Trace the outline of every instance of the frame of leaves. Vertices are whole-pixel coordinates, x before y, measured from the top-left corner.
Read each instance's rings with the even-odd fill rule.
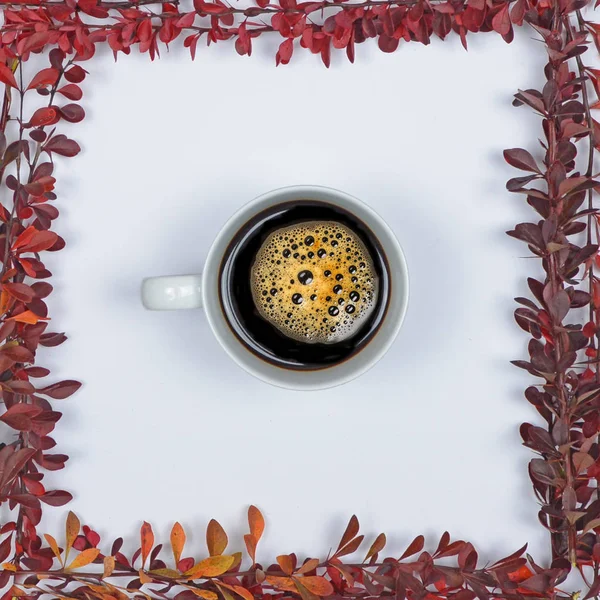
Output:
[[[4,22],[0,30],[0,83],[4,86],[0,114],[0,183],[9,201],[0,204],[0,385],[3,404],[0,420],[15,431],[14,439],[0,446],[0,504],[8,504],[10,519],[0,525],[0,588],[6,590],[2,599],[47,597],[110,600],[140,599],[217,600],[276,598],[393,598],[397,600],[474,600],[587,599],[600,597],[600,253],[600,215],[593,205],[600,179],[594,172],[595,155],[600,149],[600,126],[591,112],[600,107],[600,71],[585,65],[582,56],[593,43],[600,53],[600,26],[583,17],[590,0],[259,0],[241,9],[222,0],[193,0],[186,11],[181,0],[1,0]],[[52,535],[38,533],[43,504],[60,507],[71,500],[70,492],[44,488],[44,471],[63,469],[68,457],[54,452],[53,430],[61,415],[50,402],[70,397],[81,386],[76,380],[39,385],[50,371],[35,362],[37,347],[63,344],[66,335],[47,331],[48,311],[44,299],[53,291],[41,253],[61,250],[65,242],[51,228],[60,211],[54,206],[54,158],[78,155],[79,144],[58,131],[62,122],[77,123],[86,117],[80,102],[87,71],[80,65],[94,56],[96,45],[107,43],[116,55],[137,48],[154,59],[162,46],[182,37],[193,58],[201,37],[209,44],[233,39],[238,54],[251,55],[253,38],[268,33],[282,37],[275,63],[287,64],[296,48],[308,49],[329,66],[331,49],[343,49],[353,62],[356,45],[375,37],[382,52],[394,52],[402,42],[429,43],[431,37],[458,34],[466,49],[468,33],[494,32],[511,42],[514,26],[530,26],[548,54],[543,90],[523,89],[515,95],[514,106],[529,106],[542,120],[542,139],[534,154],[518,147],[504,151],[505,161],[526,174],[509,180],[507,190],[522,195],[538,216],[507,233],[526,243],[532,254],[540,259],[544,277],[527,279],[532,298],[517,298],[516,321],[529,335],[529,360],[513,361],[537,379],[524,393],[538,414],[538,424],[521,425],[522,442],[536,454],[528,465],[542,526],[548,530],[553,557],[549,566],[538,565],[524,547],[490,565],[481,563],[473,544],[444,535],[426,552],[424,536],[417,536],[400,557],[384,556],[385,534],[378,535],[360,561],[349,560],[364,544],[356,516],[351,518],[337,549],[326,557],[300,560],[293,554],[276,556],[274,564],[257,562],[257,546],[264,529],[264,518],[255,506],[248,510],[249,533],[244,536],[246,555],[227,552],[228,538],[221,525],[212,519],[206,533],[208,557],[184,557],[185,530],[176,522],[169,537],[173,557],[164,560],[149,523],[142,524],[139,547],[130,558],[123,554],[121,537],[105,548],[98,534],[70,512],[60,544]],[[583,592],[570,592],[560,588],[572,570],[580,573]],[[27,78],[23,66],[33,55],[49,62]],[[37,94],[41,107],[26,115],[25,98]]]

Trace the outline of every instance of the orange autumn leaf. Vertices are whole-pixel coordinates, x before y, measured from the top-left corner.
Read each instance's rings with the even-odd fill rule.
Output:
[[[294,562],[291,556],[287,555],[281,555],[276,557],[277,562],[283,572],[287,575],[291,575],[294,570]]]
[[[519,583],[529,578],[533,575],[532,571],[525,565],[523,565],[515,571],[508,573],[508,577],[511,582]]]
[[[146,561],[151,551],[154,544],[154,536],[152,528],[150,524],[144,521],[140,531],[141,542],[141,546],[142,566],[145,566]]]
[[[69,553],[79,533],[81,525],[79,520],[77,516],[71,511],[68,514],[66,522],[66,540],[65,557],[64,559],[65,563],[68,558]]]
[[[10,307],[14,302],[14,298],[9,295],[4,289],[0,294],[0,314],[4,315],[7,313]]]
[[[296,572],[298,574],[303,574],[312,571],[318,567],[320,563],[318,559],[313,558],[306,561]]]
[[[317,600],[320,598],[311,592],[298,581],[296,581],[297,593],[299,593],[302,599],[303,600]]]
[[[264,530],[265,524],[264,518],[259,509],[252,505],[248,509],[248,519],[250,530],[251,535],[255,538],[257,544],[262,536]]]
[[[328,580],[321,576],[305,576],[305,577],[294,579],[299,582],[311,592],[318,596],[327,596],[334,593],[334,589],[332,585]]]
[[[16,315],[8,318],[7,321],[13,320],[19,322],[29,324],[35,324],[41,321],[47,321],[51,319],[44,317],[40,317],[30,310],[26,310]]]
[[[105,556],[103,561],[104,567],[103,574],[103,578],[106,578],[110,576],[113,572],[115,568],[115,558],[112,556]]]
[[[21,589],[14,585],[13,585],[7,593],[7,597],[14,596],[20,597],[27,596],[27,592]]]
[[[254,600],[254,595],[245,588],[241,586],[234,585],[230,585],[222,582],[220,582],[217,584],[220,589],[224,587],[232,591],[246,600]]]
[[[183,574],[190,579],[194,579],[206,577],[215,577],[226,573],[233,565],[236,557],[228,555],[220,555],[207,558],[201,561]]]
[[[13,571],[11,572],[17,571],[17,567],[14,564],[10,563],[3,563],[2,566],[3,569],[7,571]]]
[[[183,549],[186,539],[186,535],[183,528],[178,521],[173,526],[171,533],[170,540],[174,557],[175,562],[176,566],[179,563]]]
[[[44,537],[49,546],[52,550],[57,559],[60,561],[61,565],[63,565],[63,563],[60,550],[58,546],[57,542],[54,537],[49,534],[44,534]]]
[[[253,562],[256,562],[256,551],[257,541],[252,534],[244,534],[244,539],[247,551],[249,555]]]
[[[212,556],[221,555],[225,550],[228,543],[228,538],[226,533],[220,524],[216,520],[212,519],[207,526],[206,537],[206,541],[209,553]]]
[[[73,569],[82,568],[80,567],[86,566],[94,561],[98,556],[101,551],[97,548],[89,548],[82,551],[71,563],[68,568]]]
[[[267,575],[265,579],[266,583],[276,588],[284,591],[297,592],[297,588],[295,584],[293,579],[290,577],[273,576]]]
[[[189,589],[197,596],[205,599],[206,600],[218,600],[218,596],[216,593],[209,590],[205,590],[194,588],[187,588]]]

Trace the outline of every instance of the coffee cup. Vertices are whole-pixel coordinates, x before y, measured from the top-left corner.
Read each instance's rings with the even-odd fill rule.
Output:
[[[291,186],[268,192],[244,205],[226,223],[213,241],[201,274],[148,277],[142,282],[142,303],[149,310],[203,309],[214,336],[233,361],[252,375],[272,385],[295,390],[319,390],[343,384],[361,375],[377,363],[390,347],[399,332],[406,313],[409,294],[408,270],[402,249],[392,230],[377,213],[357,198],[337,190],[320,186]]]

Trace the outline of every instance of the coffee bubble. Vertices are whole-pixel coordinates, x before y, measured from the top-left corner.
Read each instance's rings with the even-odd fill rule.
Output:
[[[353,335],[374,310],[377,302],[379,281],[370,255],[359,237],[345,225],[334,221],[306,221],[274,231],[264,241],[256,255],[251,271],[251,285],[253,301],[260,316],[286,336],[300,342],[332,344],[343,341]],[[344,274],[352,273],[352,284],[344,285]],[[305,254],[297,252],[300,246],[309,246],[312,251]],[[345,238],[344,246],[338,242]],[[361,289],[360,297],[356,289]]]

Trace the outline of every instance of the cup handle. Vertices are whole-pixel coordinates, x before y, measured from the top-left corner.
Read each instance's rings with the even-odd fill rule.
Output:
[[[147,278],[143,280],[141,292],[142,302],[145,308],[151,310],[170,310],[202,308],[202,288],[201,275],[179,275],[177,276],[164,276]]]

